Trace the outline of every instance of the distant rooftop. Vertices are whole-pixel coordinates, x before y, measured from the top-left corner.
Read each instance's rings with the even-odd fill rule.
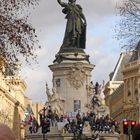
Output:
[[[136,48],[134,49],[131,59],[130,57],[130,62],[138,60],[140,53],[140,41],[139,41]]]
[[[113,92],[111,96],[114,97],[115,97],[119,94],[123,94],[124,90],[124,83],[121,83],[123,84],[119,84],[121,85]]]
[[[111,72],[109,76],[110,76],[110,81],[122,81],[123,79],[122,69],[123,65],[129,62],[132,56],[132,52],[124,52],[122,53],[121,53],[118,61],[113,72]]]

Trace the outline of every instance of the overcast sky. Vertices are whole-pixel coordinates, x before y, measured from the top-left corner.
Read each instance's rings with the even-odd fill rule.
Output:
[[[40,4],[31,12],[31,22],[36,29],[38,37],[39,42],[43,49],[37,51],[39,64],[32,65],[32,68],[28,67],[29,66],[24,67],[22,71],[22,75],[25,80],[27,84],[27,89],[25,94],[35,101],[45,101],[47,97],[45,93],[45,84],[47,80],[50,90],[52,87],[52,73],[48,67],[48,65],[51,65],[62,43],[64,35],[66,23],[65,16],[62,12],[62,8],[60,6],[57,2],[57,0],[41,0]],[[112,72],[116,64],[121,51],[121,46],[119,46],[119,42],[115,39],[115,25],[119,22],[119,18],[120,17],[116,16],[115,4],[117,0],[76,0],[82,7],[87,20],[87,41],[86,48],[85,52],[90,55],[90,62],[96,66],[92,73],[92,80],[95,84],[96,81],[101,82],[103,80],[107,81],[109,76],[108,76],[110,72]],[[66,2],[68,0],[62,0]]]

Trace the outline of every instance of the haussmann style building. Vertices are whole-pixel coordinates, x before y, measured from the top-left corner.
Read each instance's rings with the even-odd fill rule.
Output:
[[[110,109],[110,113],[112,117],[120,122],[121,130],[121,132],[123,132],[122,123],[123,120],[134,120],[138,123],[140,123],[140,95],[139,97],[140,91],[140,76],[139,78],[140,72],[140,49],[140,45],[138,42],[138,45],[135,50],[131,52],[121,53],[120,57],[113,73],[110,74],[110,80],[106,85],[106,87],[104,91],[106,98],[106,102]],[[128,136],[121,134],[121,139],[123,140],[127,140],[128,138]]]
[[[6,63],[4,59],[2,58],[0,58],[0,123],[3,123],[8,125],[14,132],[18,140],[19,139],[24,138],[24,129],[22,129],[20,128],[22,120],[24,120],[25,119],[24,110],[25,109],[24,104],[24,95],[26,88],[26,84],[24,80],[17,74],[12,73],[10,69],[6,67]]]

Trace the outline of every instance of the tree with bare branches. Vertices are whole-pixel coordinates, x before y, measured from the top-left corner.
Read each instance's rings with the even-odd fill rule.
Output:
[[[137,45],[140,40],[140,0],[125,0],[121,1],[121,3],[117,8],[119,9],[119,13],[121,17],[121,19],[118,25],[119,29],[117,27],[117,37],[120,41],[122,46],[127,49],[130,50],[132,50],[137,47]]]
[[[13,64],[17,62],[21,58],[25,58],[23,59],[27,61],[26,62],[30,63],[31,59],[35,59],[36,57],[36,55],[34,53],[34,51],[38,48],[39,48],[37,37],[35,30],[32,26],[32,25],[28,23],[28,14],[27,10],[30,6],[34,6],[37,5],[39,0],[0,0],[0,56],[2,56],[8,63]],[[27,15],[24,14],[25,10]]]

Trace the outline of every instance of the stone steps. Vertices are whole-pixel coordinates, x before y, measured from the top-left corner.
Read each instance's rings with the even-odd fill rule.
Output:
[[[59,127],[51,127],[50,129],[50,133],[49,131],[46,135],[45,133],[47,140],[71,140],[73,136],[73,134],[65,133],[65,134],[59,131],[58,128]],[[91,137],[91,135],[93,135],[100,134],[98,135],[102,136],[108,140],[119,140],[120,136],[119,134],[110,134],[103,132],[102,133],[98,132],[93,132],[91,133],[86,133],[86,136]],[[31,133],[33,134],[27,133],[26,136],[26,140],[43,140],[42,128],[39,128],[38,132],[36,133]]]

